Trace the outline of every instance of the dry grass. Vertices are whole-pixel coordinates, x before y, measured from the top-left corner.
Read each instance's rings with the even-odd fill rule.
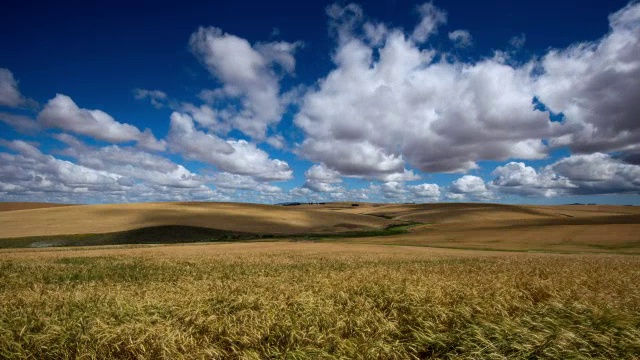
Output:
[[[604,252],[640,254],[640,207],[620,206],[587,205],[555,206],[518,206],[514,205],[446,203],[440,204],[401,205],[394,204],[365,208],[366,213],[399,221],[416,221],[426,224],[409,229],[409,234],[404,234],[382,238],[376,237],[364,237],[350,241],[363,243],[406,245],[470,249],[532,251],[575,252]]]
[[[297,234],[301,233],[353,231],[383,228],[393,222],[377,217],[326,211],[320,211],[315,208],[305,208],[236,203],[143,203],[133,204],[88,205],[0,212],[0,238],[36,236],[47,236],[65,234],[103,233],[164,225],[178,225],[213,228],[221,230],[276,234]]]
[[[299,243],[234,244],[55,250],[16,250],[0,252],[0,358],[64,359],[69,358],[144,358],[148,359],[213,358],[248,359],[279,358],[409,359],[414,358],[638,358],[640,349],[640,258],[633,256],[524,254],[363,245]]]
[[[135,243],[147,243],[161,237],[144,238],[149,231],[140,231],[140,237],[119,236],[113,232],[170,225],[205,227],[221,232],[240,232],[242,239],[288,236],[286,235],[358,233],[361,239],[348,239],[355,242],[480,249],[640,253],[640,207],[620,206],[527,206],[488,204],[445,203],[441,204],[374,204],[330,203],[323,205],[306,205],[291,207],[229,203],[147,203],[136,204],[76,206],[0,212],[0,239],[5,238],[3,247],[48,244],[98,244],[130,242]],[[403,224],[408,222],[419,222],[425,225],[412,228],[410,233],[389,237],[364,237],[370,234],[390,234],[379,231],[393,224]],[[62,239],[55,237],[62,234],[100,234],[111,233],[118,241],[101,241],[101,236],[84,236]],[[166,242],[196,241],[185,234],[181,239],[172,239]],[[28,238],[45,235],[46,239]],[[16,236],[23,239],[5,240]],[[204,232],[197,229],[188,232]]]
[[[365,237],[350,240],[351,242],[373,244],[402,245],[449,248],[520,251],[569,252],[587,252],[640,254],[640,224],[567,225],[516,225],[479,227],[474,224],[445,224],[443,225],[428,225],[412,228],[408,234],[397,235],[384,237]]]
[[[56,207],[74,206],[73,205],[63,204],[48,203],[27,202],[0,202],[0,212],[5,211],[29,210],[34,209]]]

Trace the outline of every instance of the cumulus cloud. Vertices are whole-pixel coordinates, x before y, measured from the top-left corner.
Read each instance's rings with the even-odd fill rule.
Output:
[[[543,159],[551,148],[566,146],[579,153],[618,151],[631,154],[639,153],[640,124],[637,120],[640,101],[640,4],[631,4],[610,16],[611,32],[597,41],[577,44],[565,49],[553,49],[543,56],[524,63],[512,61],[507,52],[496,52],[493,57],[470,62],[452,60],[444,53],[419,47],[414,41],[416,31],[409,36],[401,29],[384,27],[384,34],[379,36],[367,35],[375,32],[358,6],[334,7],[329,11],[331,27],[341,35],[333,59],[336,67],[304,96],[294,122],[306,135],[298,149],[299,153],[312,161],[321,162],[345,175],[373,178],[404,172],[408,165],[426,172],[464,172],[477,168],[477,160]],[[446,17],[430,3],[420,7],[427,25],[443,23]],[[550,116],[562,113],[562,120],[550,121]]]
[[[329,200],[436,201],[443,198],[480,201],[497,199],[498,195],[555,196],[640,193],[640,121],[640,4],[633,2],[609,16],[610,31],[599,39],[550,50],[525,62],[513,60],[514,48],[525,46],[525,34],[512,38],[509,48],[472,61],[457,59],[448,52],[430,46],[430,41],[447,19],[446,13],[429,2],[416,8],[421,18],[415,28],[407,30],[368,19],[358,4],[332,5],[325,10],[337,45],[331,56],[335,68],[309,88],[301,86],[282,91],[281,80],[295,74],[295,54],[303,43],[279,41],[254,43],[212,27],[198,29],[190,38],[190,48],[221,85],[197,94],[204,104],[174,103],[160,90],[134,89],[134,96],[157,107],[166,106],[174,110],[166,141],[157,139],[151,131],[118,121],[103,111],[80,108],[70,97],[58,93],[34,119],[12,110],[0,112],[0,120],[20,132],[46,134],[43,129],[52,128],[110,143],[103,147],[90,146],[66,133],[54,135],[67,146],[61,153],[69,161],[42,153],[35,145],[21,141],[2,141],[0,145],[9,151],[0,153],[0,199],[92,199],[96,201],[131,201],[137,199],[236,199],[270,202],[304,198]],[[274,130],[290,103],[300,107],[293,120],[303,136],[293,152],[316,163],[306,171],[304,185],[287,192],[269,182],[292,179],[293,173],[286,161],[275,159],[251,141],[263,141],[277,149],[287,148],[286,139]],[[467,173],[484,160],[509,161],[493,171],[491,181],[467,174],[442,187],[435,184],[407,184],[420,178],[418,171]],[[0,107],[25,108],[32,102],[21,94],[11,71],[0,68]],[[155,152],[167,148],[185,158],[214,166],[218,172],[203,177]],[[568,147],[573,155],[537,169],[526,164],[526,160],[545,158],[553,148]],[[453,47],[471,46],[473,39],[466,29],[448,32]],[[345,176],[374,180],[367,189],[351,189],[342,181]],[[225,139],[235,129],[253,140]]]
[[[71,136],[62,134],[57,137],[69,146],[62,153],[77,162],[65,160],[43,153],[34,145],[20,140],[8,141],[0,141],[0,146],[12,152],[0,152],[0,199],[4,201],[42,201],[72,203],[165,201],[198,200],[230,200],[227,196],[204,185],[200,178],[183,167],[163,158],[143,152],[135,148],[121,148],[115,145],[102,148],[87,146]]]
[[[640,123],[637,115],[640,111],[640,3],[632,3],[609,16],[610,32],[598,41],[575,44],[565,49],[555,49],[548,52],[542,59],[539,65],[543,73],[535,81],[535,89],[540,101],[554,111],[563,113],[566,122],[574,126],[575,130],[563,137],[552,139],[552,144],[556,146],[568,145],[573,151],[582,153],[637,150],[640,139]]]
[[[508,194],[514,194],[524,196],[535,196],[554,197],[578,186],[573,184],[565,177],[560,176],[552,171],[550,168],[546,168],[539,172],[521,162],[511,162],[505,165],[497,167],[492,174],[497,177],[491,182],[500,192]]]
[[[165,92],[158,90],[150,90],[137,88],[133,90],[134,96],[137,100],[143,100],[148,99],[153,106],[158,109],[166,106],[166,101],[168,100],[168,96]]]
[[[0,106],[13,107],[18,107],[24,104],[25,100],[21,94],[18,88],[18,84],[17,80],[13,77],[13,73],[9,70],[5,68],[0,68]]]
[[[39,149],[31,144],[18,140],[9,142],[3,141],[0,145],[12,150],[17,153],[0,152],[0,183],[2,183],[3,193],[19,194],[27,196],[35,194],[43,194],[50,193],[67,194],[93,192],[109,193],[122,190],[122,186],[118,182],[119,177],[113,174],[88,168],[41,153]]]
[[[492,174],[497,177],[491,182],[494,188],[503,193],[527,196],[544,196],[548,197],[574,195],[598,195],[603,194],[640,193],[640,166],[626,163],[607,154],[599,153],[583,155],[573,155],[537,170],[520,162],[512,162],[496,168]]]
[[[207,104],[205,104],[198,106],[188,103],[183,103],[180,109],[181,112],[189,114],[197,124],[216,134],[223,135],[227,134],[232,128],[229,122],[233,116],[232,112],[225,110],[226,109],[219,110]]]
[[[339,42],[344,42],[349,40],[353,36],[353,32],[357,26],[361,23],[364,14],[362,9],[359,5],[352,3],[342,6],[336,3],[334,3],[326,8],[326,15],[330,18],[329,27],[330,33],[337,37]]]
[[[340,175],[340,173],[332,169],[327,168],[324,164],[317,164],[319,165],[314,165],[305,172],[306,181],[305,182],[304,187],[317,192],[333,192],[340,191],[341,187],[334,185],[342,182]]]
[[[138,142],[138,145],[146,149],[159,151],[164,150],[165,145],[164,141],[156,139],[148,128],[144,132],[132,125],[118,122],[108,114],[100,110],[92,110],[79,108],[71,98],[65,95],[57,94],[54,98],[49,101],[44,108],[38,115],[38,121],[45,127],[60,129],[82,135],[86,135],[98,140],[115,143],[134,141]]]
[[[438,27],[447,22],[447,13],[438,8],[431,2],[422,5],[417,8],[418,12],[421,16],[421,20],[412,33],[412,39],[419,43],[423,43],[433,34],[437,32]]]
[[[604,194],[627,193],[640,193],[640,166],[636,165],[623,163],[622,161],[612,158],[610,155],[601,153],[592,153],[594,154],[575,155],[562,159],[548,167],[560,176],[565,177],[571,181],[575,186],[570,192],[572,194]]]
[[[477,176],[469,175],[464,175],[458,179],[452,182],[452,183],[449,187],[449,197],[456,200],[471,199],[469,200],[480,201],[489,200],[495,197],[494,196],[493,192],[488,188],[483,179]]]
[[[282,192],[281,188],[277,186],[256,180],[256,179],[250,176],[221,172],[223,173],[217,173],[212,176],[211,181],[219,189],[224,190],[246,190],[262,194],[268,193],[269,194],[278,194]]]
[[[420,199],[428,199],[434,201],[440,198],[441,194],[440,187],[436,184],[431,184],[425,183],[423,184],[408,186],[409,191],[416,197]]]
[[[377,201],[406,202],[428,202],[439,201],[441,194],[441,188],[436,184],[429,184],[427,183],[415,185],[407,185],[403,182],[399,181],[388,181],[381,184],[371,184],[369,188],[364,190],[368,197]]]
[[[213,165],[219,170],[234,174],[251,176],[264,180],[270,180],[274,181],[291,179],[293,172],[285,161],[269,158],[269,154],[260,149],[256,145],[245,140],[224,140],[213,134],[207,133],[196,128],[192,118],[187,114],[175,112],[171,116],[171,124],[168,139],[169,146],[172,151],[179,153],[186,159],[199,161]]]
[[[177,164],[162,156],[152,154],[134,147],[123,147],[116,145],[101,147],[88,146],[72,136],[65,134],[60,134],[55,137],[69,146],[61,153],[75,159],[77,164],[99,171],[104,171],[124,177],[122,181],[128,180],[136,182],[140,181],[150,184],[175,188],[197,188],[204,186],[204,179],[188,170],[182,165]]]
[[[224,109],[232,114],[229,119],[230,126],[241,131],[245,134],[259,140],[265,139],[268,127],[279,122],[286,107],[286,102],[280,97],[280,77],[275,68],[280,67],[286,73],[292,74],[295,69],[295,63],[294,52],[300,47],[301,43],[276,42],[252,44],[245,39],[231,34],[225,33],[220,29],[213,27],[201,27],[190,37],[190,46],[195,55],[202,61],[213,76],[221,82],[223,86],[221,90],[215,93],[208,93],[204,95],[222,95],[230,99],[238,99],[238,107],[230,106]]]
[[[285,149],[287,146],[285,138],[280,134],[276,134],[266,139],[266,143],[267,143],[276,149]]]
[[[389,30],[386,25],[382,23],[377,23],[367,22],[362,26],[365,34],[365,38],[373,45],[378,46],[382,44],[387,35]]]
[[[478,160],[504,160],[509,158],[536,159],[546,156],[548,148],[541,140],[566,131],[562,124],[550,122],[546,113],[534,109],[532,102],[534,91],[530,80],[533,64],[517,68],[506,64],[502,58],[486,59],[473,64],[435,60],[435,51],[419,49],[400,29],[391,29],[381,47],[374,46],[355,36],[339,44],[334,57],[336,68],[320,81],[318,87],[305,95],[295,122],[307,135],[299,148],[300,154],[316,162],[321,162],[345,175],[361,176],[375,178],[390,174],[405,172],[406,162],[418,169],[431,172],[462,172],[476,168]]]
[[[41,129],[38,123],[30,117],[22,115],[20,115],[4,112],[0,112],[0,121],[4,122],[13,128],[17,131],[21,133],[30,134],[35,133]]]
[[[471,46],[473,43],[472,37],[470,33],[468,31],[464,30],[454,30],[456,31],[449,32],[448,36],[451,41],[453,42],[456,47],[463,48]]]

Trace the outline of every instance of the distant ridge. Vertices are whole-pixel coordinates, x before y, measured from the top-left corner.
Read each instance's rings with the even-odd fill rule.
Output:
[[[32,202],[0,202],[0,211],[8,211],[27,210],[44,208],[59,207],[74,206],[74,204],[62,204],[54,203]]]

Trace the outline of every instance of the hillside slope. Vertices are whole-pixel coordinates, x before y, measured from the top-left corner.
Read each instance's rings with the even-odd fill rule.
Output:
[[[137,203],[132,204],[86,205],[0,212],[0,238],[70,234],[105,233],[155,226],[176,225],[200,227],[231,231],[276,234],[286,234],[338,232],[377,229],[390,225],[393,221],[379,217],[323,211],[313,208],[287,207],[268,205],[233,203]]]
[[[86,205],[17,210],[0,212],[0,243],[0,247],[25,247],[121,244],[130,244],[254,240],[292,236],[305,239],[458,248],[513,250],[574,251],[640,253],[640,207],[616,206],[536,206],[466,203],[408,204],[330,203],[319,205],[280,206],[233,203],[141,203],[135,204]]]

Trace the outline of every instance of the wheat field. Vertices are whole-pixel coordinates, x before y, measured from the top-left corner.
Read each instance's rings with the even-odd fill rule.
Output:
[[[0,203],[0,248],[22,247],[129,244],[134,243],[170,243],[208,241],[313,237],[317,240],[325,235],[339,241],[346,241],[340,236],[349,235],[349,242],[489,250],[616,253],[640,254],[640,207],[592,205],[548,206],[465,203],[407,204],[333,203],[287,207],[268,205],[229,203],[159,203],[88,205],[53,207],[49,204],[17,203]],[[385,231],[395,227],[395,231]]]
[[[268,205],[236,203],[175,202],[171,203],[147,203],[84,205],[57,207],[27,208],[13,211],[0,211],[0,239],[4,238],[69,234],[104,233],[165,225],[180,225],[210,228],[231,231],[241,231],[257,233],[290,234],[343,231],[363,229],[378,229],[393,223],[392,221],[379,217],[328,211],[317,208],[303,207],[288,207]],[[0,209],[10,207],[11,203],[5,203]]]
[[[17,249],[0,251],[0,359],[259,359],[272,358],[295,359],[546,358],[639,358],[640,352],[640,260],[637,256],[537,254],[455,250],[418,247],[294,242],[53,249]]]

